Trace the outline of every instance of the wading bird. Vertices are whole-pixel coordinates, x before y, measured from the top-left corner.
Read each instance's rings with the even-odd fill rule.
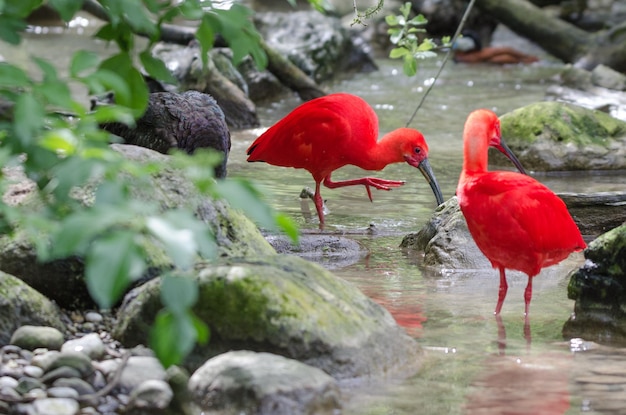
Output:
[[[335,182],[331,180],[332,172],[346,165],[354,165],[365,170],[382,170],[387,164],[405,162],[419,169],[430,185],[434,193],[438,204],[443,203],[443,197],[427,158],[428,154],[428,147],[422,134],[416,130],[407,128],[399,128],[387,134],[377,141],[378,133],[378,119],[376,113],[362,98],[346,93],[336,93],[311,100],[299,106],[257,138],[247,150],[249,162],[264,162],[278,166],[306,169],[311,173],[315,182],[314,200],[320,223],[320,230],[324,227],[323,201],[320,192],[321,183],[330,188],[358,185],[364,185],[372,202],[371,187],[386,190],[403,185],[405,181],[396,181],[370,177]]]
[[[488,172],[488,147],[493,146],[504,154],[524,173],[520,162],[501,139],[499,118],[493,112],[483,109],[472,112],[467,119],[464,129],[464,162],[457,189],[458,200],[472,237],[481,251],[490,261],[493,267],[499,269],[500,281],[498,301],[495,311],[496,315],[500,313],[508,288],[505,272],[507,268],[525,272],[528,276],[528,283],[525,290],[525,312],[527,316],[532,295],[532,280],[543,268],[556,264],[568,257],[571,252],[583,250],[586,245],[564,202],[544,185],[529,176],[515,172],[499,171]]]

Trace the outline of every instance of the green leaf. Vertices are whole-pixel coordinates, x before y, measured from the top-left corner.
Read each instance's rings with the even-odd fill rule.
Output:
[[[193,266],[198,249],[195,240],[193,232],[189,229],[179,228],[162,216],[152,216],[147,218],[146,223],[147,229],[164,244],[165,249],[169,256],[174,262],[178,268],[185,270]]]
[[[68,84],[59,80],[52,80],[43,83],[37,87],[37,91],[43,95],[50,104],[66,109],[71,109],[73,105],[71,94]]]
[[[24,145],[30,145],[43,127],[44,123],[45,111],[42,103],[30,94],[21,94],[16,101],[14,111],[14,132]]]
[[[280,213],[276,215],[275,220],[279,228],[295,243],[297,243],[299,238],[299,230],[296,223],[288,216],[284,214]]]
[[[226,40],[233,52],[233,63],[236,65],[241,62],[243,58],[249,54],[251,55],[259,69],[264,69],[267,65],[267,57],[260,44],[261,36],[256,30],[250,20],[253,13],[249,8],[235,2],[228,10],[218,9],[213,9],[211,13],[207,13],[206,17]]]
[[[48,0],[49,4],[58,12],[61,17],[65,22],[69,22],[74,16],[82,7],[84,0]]]
[[[76,78],[84,71],[89,69],[94,68],[98,65],[99,59],[98,55],[96,53],[88,51],[80,50],[73,54],[71,61],[69,70],[71,77]]]
[[[21,40],[20,32],[21,33],[26,29],[27,25],[23,20],[15,19],[10,16],[6,15],[0,14],[0,38],[6,42],[12,45],[18,45]]]
[[[43,4],[43,0],[22,0],[18,1],[9,1],[5,6],[3,11],[2,9],[3,14],[9,15],[20,18],[25,18],[32,13],[35,9],[39,8]]]
[[[415,58],[413,56],[409,55],[405,55],[404,58],[403,68],[403,72],[409,77],[414,76],[417,72],[417,62]]]
[[[239,179],[228,179],[215,182],[215,188],[216,196],[227,200],[234,207],[240,209],[250,218],[264,228],[277,230],[276,215],[269,205],[263,202],[260,197],[260,193],[250,182]]]
[[[408,17],[411,11],[411,3],[409,2],[405,2],[404,4],[399,7],[400,11],[405,18]]]
[[[191,278],[182,276],[174,276],[170,274],[167,274],[161,278],[161,288],[160,290],[162,303],[174,314],[183,314],[197,302],[198,296],[198,289],[197,282]]]
[[[41,146],[62,155],[70,155],[74,153],[78,140],[71,129],[54,129],[45,134],[40,142]]]
[[[154,38],[159,32],[157,27],[148,14],[142,4],[141,0],[115,0],[112,2],[120,1],[120,7],[123,11],[123,16],[130,25],[135,33],[146,35],[151,38]]]
[[[390,42],[393,44],[398,44],[402,38],[404,34],[404,32],[400,29],[389,29],[388,33],[390,34]]]
[[[164,81],[173,84],[177,83],[176,79],[168,69],[162,60],[154,57],[149,50],[147,50],[140,53],[140,59],[143,66],[147,73],[156,79]]]
[[[391,50],[389,56],[391,59],[395,59],[400,58],[410,53],[406,48],[402,47],[398,47]]]
[[[409,21],[409,24],[416,26],[420,26],[425,25],[429,22],[428,21],[422,14],[419,14],[413,18]]]
[[[389,15],[385,16],[385,18],[386,23],[390,26],[395,26],[399,25],[399,20],[397,16],[393,15]]]
[[[130,230],[116,230],[94,240],[87,253],[85,274],[87,286],[91,296],[101,308],[107,309],[114,305],[131,282],[141,276],[147,267],[144,259],[145,254],[134,241],[134,232]]]
[[[150,333],[150,345],[158,358],[164,367],[168,367],[172,365],[180,363],[185,356],[191,351],[196,341],[205,342],[208,337],[208,329],[204,323],[189,313],[181,314],[174,314],[166,310],[163,310],[158,313]]]
[[[214,33],[211,21],[212,20],[210,14],[205,14],[201,22],[196,31],[195,36],[199,43],[201,48],[201,55],[202,61],[204,68],[208,63],[208,51],[213,47],[214,41]]]
[[[130,213],[121,209],[114,209],[106,206],[102,208],[93,208],[74,213],[61,222],[61,225],[58,231],[52,235],[51,239],[52,243],[46,260],[65,258],[71,255],[85,255],[89,248],[91,243],[99,235],[109,230],[116,225],[132,218]]]
[[[0,86],[5,87],[28,87],[31,83],[30,79],[26,73],[21,69],[15,66],[5,62],[0,62]]]

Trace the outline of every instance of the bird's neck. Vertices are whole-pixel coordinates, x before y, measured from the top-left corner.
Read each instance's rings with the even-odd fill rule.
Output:
[[[487,171],[488,167],[488,155],[489,141],[484,137],[487,133],[481,125],[477,125],[469,128],[464,132],[464,154],[463,171],[466,173],[483,173]]]
[[[381,170],[389,164],[401,162],[405,161],[400,148],[399,144],[402,140],[402,132],[397,129],[386,134],[377,141],[376,145],[370,148],[367,155],[358,166],[366,170]]]

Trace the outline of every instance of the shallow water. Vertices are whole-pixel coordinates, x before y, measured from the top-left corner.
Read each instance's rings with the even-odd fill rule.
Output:
[[[323,189],[322,193],[331,212],[327,218],[328,230],[350,234],[369,251],[368,255],[351,265],[333,270],[335,274],[354,283],[367,295],[387,308],[411,336],[415,337],[424,348],[422,367],[418,374],[408,379],[387,379],[378,383],[351,385],[344,388],[344,414],[530,414],[623,413],[626,406],[626,377],[615,373],[615,368],[625,367],[626,354],[623,349],[599,346],[561,336],[562,327],[573,311],[573,302],[566,298],[567,273],[581,264],[583,255],[574,255],[559,266],[546,270],[535,279],[530,319],[530,335],[524,333],[523,296],[526,276],[510,272],[510,285],[500,328],[492,313],[497,298],[498,278],[495,270],[435,270],[422,268],[420,252],[402,251],[398,246],[403,236],[416,231],[427,221],[435,207],[435,197],[419,172],[405,164],[395,164],[374,175],[389,179],[406,180],[406,185],[389,192],[373,190],[374,203],[370,203],[362,187]],[[430,161],[446,199],[454,194],[462,162],[461,134],[465,118],[472,109],[488,107],[500,114],[542,99],[552,76],[560,65],[547,59],[541,65],[504,67],[456,65],[450,62],[411,126],[424,132],[430,147]],[[379,72],[353,76],[325,86],[329,92],[344,91],[360,95],[374,107],[380,118],[381,134],[406,124],[441,60],[424,61],[417,76],[410,79],[403,75],[398,62],[381,60]],[[233,143],[228,174],[253,179],[264,191],[272,206],[294,218],[305,232],[315,232],[318,224],[305,218],[298,196],[302,188],[314,184],[308,172],[245,161],[245,149],[263,129],[233,132]],[[86,42],[81,26],[71,30],[42,36],[28,35],[20,48],[0,47],[0,51],[8,60],[29,66],[28,52],[53,57],[63,66],[71,52],[79,48],[88,48],[104,55],[110,51],[104,43]],[[556,191],[624,190],[624,176],[618,175],[579,174],[562,176],[536,176]],[[262,126],[268,127],[301,102],[292,96],[259,108]],[[337,180],[359,177],[365,173],[357,168],[345,167],[332,176]],[[369,237],[362,231],[375,225],[378,233]],[[308,209],[315,216],[313,207],[309,202]]]

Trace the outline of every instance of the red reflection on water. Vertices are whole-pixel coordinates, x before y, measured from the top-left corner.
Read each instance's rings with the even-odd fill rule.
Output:
[[[395,299],[373,294],[371,293],[365,292],[368,297],[386,309],[394,318],[399,326],[403,327],[410,337],[420,338],[422,334],[423,324],[427,319],[423,312],[422,304],[409,304],[403,303]]]

